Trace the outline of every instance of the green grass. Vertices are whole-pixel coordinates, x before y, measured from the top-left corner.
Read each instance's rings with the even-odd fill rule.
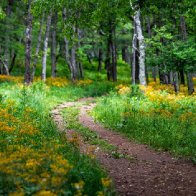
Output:
[[[124,134],[129,138],[139,142],[147,144],[157,149],[162,150],[170,151],[176,155],[181,155],[185,156],[190,157],[194,160],[196,156],[196,125],[194,120],[196,115],[196,108],[194,98],[185,98],[178,103],[179,107],[175,109],[168,103],[156,104],[155,102],[151,102],[148,98],[141,94],[142,95],[131,96],[130,94],[124,95],[120,95],[116,93],[110,93],[110,95],[106,97],[100,98],[96,107],[93,112],[93,116],[100,122],[106,126],[118,131]],[[180,119],[189,112],[191,116],[183,120]],[[167,116],[168,111],[171,115]]]
[[[0,176],[0,194],[5,195],[12,192],[23,193],[27,195],[31,195],[43,191],[49,191],[54,194],[73,195],[81,193],[87,195],[96,195],[96,193],[100,191],[106,194],[114,195],[112,187],[104,187],[101,181],[102,178],[107,178],[107,175],[95,160],[85,155],[81,155],[78,149],[67,141],[65,137],[58,133],[57,129],[49,115],[49,111],[57,104],[66,101],[75,100],[87,96],[87,95],[96,96],[93,84],[92,87],[92,91],[89,90],[90,87],[86,88],[71,85],[63,88],[53,87],[49,87],[41,82],[35,83],[28,87],[26,87],[8,82],[8,83],[0,83],[0,92],[1,112],[5,113],[3,109],[5,109],[9,118],[0,117],[0,123],[3,123],[6,119],[6,126],[0,135],[1,144],[0,145],[1,159],[5,162],[0,165],[1,169]],[[55,165],[59,170],[62,169],[62,165],[58,165],[66,159],[68,162],[67,167],[72,166],[64,176],[54,172],[51,165]],[[105,93],[108,89],[104,87],[98,93]],[[14,132],[9,132],[7,128],[14,126]],[[32,163],[32,170],[28,168],[28,162]],[[12,118],[17,120],[15,124],[13,123]],[[59,181],[54,179],[61,179],[59,183],[54,185]],[[25,149],[32,151],[30,154]],[[29,134],[32,128],[33,134]],[[75,188],[81,185],[81,188]],[[41,177],[45,175],[47,177]]]
[[[101,149],[105,151],[110,152],[116,151],[116,147],[99,138],[99,135],[95,132],[91,130],[90,129],[85,127],[79,123],[79,118],[78,120],[79,113],[79,109],[75,107],[71,107],[63,110],[63,113],[62,113],[66,122],[66,129],[69,130],[74,130],[80,134],[84,139],[84,141],[89,143],[90,144],[94,145],[98,145]]]

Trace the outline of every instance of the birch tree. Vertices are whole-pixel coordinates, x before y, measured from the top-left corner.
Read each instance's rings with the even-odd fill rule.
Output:
[[[140,84],[145,86],[147,85],[146,81],[145,64],[145,46],[144,37],[142,31],[141,23],[140,18],[140,10],[137,10],[135,13],[134,19],[136,28],[137,36],[138,41],[139,45],[138,49],[139,53],[139,76]]]
[[[41,44],[42,42],[42,37],[43,25],[45,17],[45,14],[43,14],[42,17],[40,24],[39,34],[38,37],[36,49],[34,60],[34,61],[31,77],[31,81],[33,82],[35,74],[37,63],[39,53]]]
[[[31,81],[30,65],[31,57],[31,50],[32,34],[32,22],[33,18],[31,12],[31,0],[28,0],[28,13],[26,23],[26,34],[25,32],[26,39],[25,44],[26,48],[25,55],[25,72],[24,81],[26,85],[29,85]]]
[[[44,39],[44,45],[43,52],[42,65],[42,69],[41,78],[44,82],[46,79],[46,71],[47,61],[47,57],[48,43],[50,30],[51,22],[52,13],[50,13],[47,18],[46,27],[46,29]]]

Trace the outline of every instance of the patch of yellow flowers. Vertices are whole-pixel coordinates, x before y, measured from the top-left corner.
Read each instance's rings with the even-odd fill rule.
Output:
[[[130,87],[129,87],[126,85],[121,84],[117,86],[116,87],[116,88],[118,92],[118,94],[122,95],[130,93],[131,91]]]
[[[50,196],[57,195],[61,192],[62,184],[67,182],[68,177],[67,176],[69,172],[73,167],[63,156],[59,154],[57,149],[61,148],[61,144],[55,143],[53,147],[47,145],[50,145],[43,140],[42,142],[42,146],[36,147],[37,144],[34,141],[33,137],[39,137],[40,132],[39,132],[30,118],[27,113],[31,111],[31,109],[26,107],[24,119],[19,118],[15,116],[15,112],[12,100],[9,100],[6,107],[0,104],[0,144],[2,151],[0,151],[0,167],[1,175],[11,180],[13,184],[16,188],[16,192],[10,192],[9,195],[14,196],[21,195],[25,195],[24,184],[33,184],[34,187],[39,186],[39,189],[35,195],[52,195]],[[83,193],[84,182],[80,181],[74,185],[77,194]],[[27,145],[25,140],[30,143]]]

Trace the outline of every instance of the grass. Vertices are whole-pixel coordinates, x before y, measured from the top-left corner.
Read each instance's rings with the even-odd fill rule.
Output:
[[[94,110],[93,116],[104,125],[124,134],[131,139],[143,143],[147,144],[157,149],[169,151],[177,155],[187,156],[195,160],[196,154],[196,115],[196,101],[194,96],[187,97],[183,95],[172,95],[165,90],[157,91],[149,87],[145,90],[145,94],[136,87],[131,87],[123,85],[117,86],[116,92],[112,92],[109,96],[105,97],[99,99],[97,106]]]
[[[93,63],[92,67],[88,66],[85,77],[91,78],[82,81],[78,81],[74,84],[70,82],[65,78],[61,77],[54,79],[48,78],[45,85],[36,78],[36,82],[27,88],[22,85],[23,77],[0,76],[0,188],[0,195],[34,195],[114,195],[114,193],[107,175],[95,160],[90,158],[89,156],[81,155],[78,149],[73,145],[62,135],[57,130],[48,112],[58,104],[67,101],[73,101],[85,97],[98,97],[102,95],[107,96],[99,99],[98,104],[93,113],[96,119],[103,123],[104,125],[114,129],[139,142],[148,144],[158,149],[170,151],[177,155],[181,155],[191,157],[196,160],[196,149],[195,104],[195,97],[187,97],[182,95],[176,96],[170,94],[171,89],[163,89],[162,86],[155,85],[150,89],[143,89],[144,93],[139,92],[138,88],[124,85],[129,82],[129,67],[121,61],[118,68],[120,74],[119,79],[122,84],[115,88],[118,83],[105,82],[105,69],[100,73],[94,74],[91,70],[96,70],[97,66]],[[77,123],[78,110],[75,108],[70,108],[63,111],[64,116],[68,123],[67,128],[77,129],[79,132],[89,143],[101,146],[105,151],[110,151],[115,158],[128,158],[123,155],[117,153],[114,147],[99,139],[97,134]],[[62,73],[67,72],[62,66]],[[161,92],[156,90],[161,88]]]
[[[103,150],[108,152],[112,152],[116,150],[116,147],[99,138],[98,134],[97,133],[93,131],[88,128],[87,128],[80,124],[78,119],[79,113],[79,109],[78,109],[75,107],[71,107],[63,110],[63,115],[66,122],[66,129],[69,130],[75,130],[83,137],[85,142],[87,142],[92,145],[97,145]]]
[[[88,156],[81,155],[78,149],[66,140],[64,136],[59,134],[49,115],[50,109],[60,102],[77,99],[88,95],[88,90],[83,89],[83,84],[76,84],[75,88],[71,85],[60,87],[53,85],[49,86],[41,82],[37,82],[27,88],[15,81],[7,81],[0,84],[0,107],[0,123],[1,127],[0,136],[0,154],[1,158],[0,167],[0,195],[12,194],[31,195],[41,195],[45,194],[50,195],[98,195],[105,194],[114,195],[113,191],[111,187],[108,183],[104,184],[103,182],[109,181],[106,174],[96,161]]]

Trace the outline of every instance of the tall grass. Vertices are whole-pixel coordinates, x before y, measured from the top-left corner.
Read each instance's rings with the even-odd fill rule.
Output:
[[[188,97],[171,95],[165,91],[149,91],[145,94],[136,87],[129,88],[131,87],[121,85],[117,91],[112,93],[108,96],[99,99],[97,106],[94,110],[93,114],[95,118],[106,126],[123,133],[130,138],[142,143],[145,143],[154,147],[157,149],[166,150],[178,155],[182,155],[192,157],[194,160],[196,156],[196,103],[195,97]]]
[[[0,92],[1,96],[0,111],[0,154],[1,158],[0,165],[0,195],[16,194],[27,195],[79,195],[97,195],[107,193],[112,195],[111,187],[106,187],[103,182],[107,179],[107,175],[95,160],[90,158],[89,156],[81,155],[79,151],[75,146],[68,142],[66,138],[63,134],[59,134],[49,114],[49,110],[58,103],[63,101],[77,99],[85,96],[85,92],[80,85],[75,87],[71,85],[63,87],[53,86],[48,86],[41,82],[38,82],[28,87],[10,82],[0,84],[1,88]]]

